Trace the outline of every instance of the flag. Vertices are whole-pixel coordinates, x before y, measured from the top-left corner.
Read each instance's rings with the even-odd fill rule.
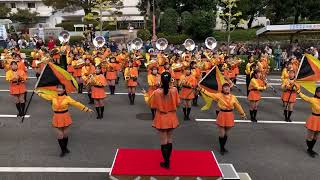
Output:
[[[56,93],[56,85],[61,84],[65,86],[67,94],[68,93],[73,92],[77,92],[78,86],[77,82],[72,75],[62,68],[50,62],[45,67],[40,78],[36,87],[36,90],[40,91],[46,94],[49,94]]]
[[[300,68],[298,71],[297,76],[297,82],[308,91],[311,93],[315,93],[316,86],[316,82],[319,81],[320,81],[320,61],[316,58],[310,54],[305,54],[304,58],[301,63]]]
[[[216,66],[212,68],[208,73],[199,83],[199,87],[202,88],[211,93],[216,93],[221,91],[222,90],[222,86],[225,82],[224,78],[222,74],[219,69]],[[212,104],[212,100],[210,97],[203,93],[201,93],[202,95],[203,100],[205,101],[205,105],[200,109],[203,110],[209,110]]]

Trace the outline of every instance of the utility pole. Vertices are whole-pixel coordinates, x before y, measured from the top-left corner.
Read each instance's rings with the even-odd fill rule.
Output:
[[[155,42],[157,38],[156,35],[156,23],[155,8],[155,0],[153,0],[153,18],[152,16],[153,24],[153,32],[152,41],[154,41]]]

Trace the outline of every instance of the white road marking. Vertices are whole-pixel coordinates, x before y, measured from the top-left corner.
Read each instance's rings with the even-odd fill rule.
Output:
[[[268,83],[268,85],[279,86],[282,84],[280,83]],[[244,85],[247,83],[245,82],[237,82],[236,85]]]
[[[262,120],[258,120],[257,124],[258,123],[265,124],[305,124],[305,122],[297,121],[292,122],[280,121],[272,121]],[[216,119],[195,119],[195,121],[204,122],[216,122]],[[252,121],[248,120],[235,120],[236,123],[252,123]]]
[[[28,77],[28,79],[36,79],[36,77]],[[1,75],[0,78],[5,78],[6,76]]]
[[[109,173],[111,170],[111,168],[88,168],[70,167],[0,167],[0,172],[36,172],[40,173],[45,172],[56,172],[73,173],[77,173],[75,172],[82,173]]]
[[[0,118],[16,118],[19,116],[15,115],[6,115],[0,114]],[[30,118],[30,115],[25,115],[25,118]]]

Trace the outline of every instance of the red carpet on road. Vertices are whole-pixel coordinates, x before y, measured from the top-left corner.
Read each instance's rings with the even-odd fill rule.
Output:
[[[110,175],[129,175],[152,176],[198,176],[217,177],[221,177],[222,175],[221,171],[215,158],[211,151],[202,151],[180,150],[173,150],[171,157],[171,165],[169,170],[160,167],[159,163],[163,160],[162,155],[160,150],[138,149],[118,149],[117,155],[116,155],[112,170]]]

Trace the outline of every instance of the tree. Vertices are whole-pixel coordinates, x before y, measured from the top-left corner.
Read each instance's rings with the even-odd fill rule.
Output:
[[[96,5],[100,2],[106,2],[109,4],[116,4],[121,2],[122,4],[122,0],[42,0],[44,4],[48,6],[51,6],[55,9],[60,10],[73,11],[79,9],[83,9],[86,15],[90,13],[92,13],[92,11]]]
[[[202,40],[206,38],[207,37],[212,36],[214,25],[215,27],[215,12],[213,11],[209,11],[200,10],[196,11],[193,11],[192,14],[192,24],[191,31],[189,34],[193,36],[191,37],[197,40]]]
[[[10,14],[10,18],[14,21],[23,23],[24,24],[30,24],[35,23],[37,22],[39,17],[38,18],[39,13],[37,12],[32,12],[28,9],[20,9],[18,8],[16,13],[12,13]]]
[[[257,17],[265,11],[266,7],[269,3],[272,0],[241,0],[238,4],[238,9],[241,13],[242,11],[242,18],[248,20],[247,26],[250,28],[252,27],[252,24],[255,18],[256,17]]]
[[[194,27],[193,22],[193,17],[191,13],[187,11],[184,11],[181,15],[181,25],[182,31],[184,34],[188,34],[192,29],[193,25]]]
[[[178,29],[178,18],[179,16],[175,9],[170,8],[165,10],[163,16],[161,17],[161,21],[160,25],[161,31],[167,34],[176,34]]]
[[[12,10],[3,3],[1,4],[0,5],[0,18],[6,18],[9,14],[11,11]]]

